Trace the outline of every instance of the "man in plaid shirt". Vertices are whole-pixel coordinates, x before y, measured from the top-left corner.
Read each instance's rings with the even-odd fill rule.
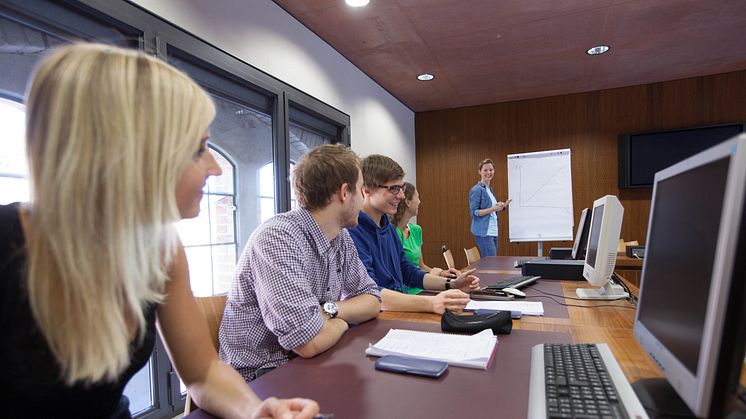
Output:
[[[305,154],[294,168],[293,183],[300,208],[274,217],[259,226],[249,240],[238,263],[219,332],[221,358],[231,364],[248,382],[283,364],[296,354],[302,357],[312,357],[332,347],[352,324],[363,322],[376,317],[380,310],[380,294],[376,284],[369,276],[345,227],[357,226],[359,211],[363,202],[360,163],[355,153],[341,145],[322,145]]]

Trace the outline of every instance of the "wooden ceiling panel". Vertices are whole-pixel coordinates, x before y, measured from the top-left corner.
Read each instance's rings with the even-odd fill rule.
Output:
[[[452,108],[605,89],[734,71],[746,68],[746,0],[534,0],[373,0],[364,8],[351,8],[341,0],[274,0],[283,8],[345,56],[354,64],[413,110],[422,111]],[[609,53],[596,57],[586,56],[585,50],[599,43],[611,45]],[[422,72],[433,73],[436,78],[430,82],[418,82],[415,77]]]

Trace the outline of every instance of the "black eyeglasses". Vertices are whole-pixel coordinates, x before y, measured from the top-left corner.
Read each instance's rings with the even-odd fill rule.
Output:
[[[376,187],[381,188],[387,189],[392,195],[397,195],[401,192],[406,191],[406,186],[404,185],[393,185],[389,186],[383,185],[375,185]]]

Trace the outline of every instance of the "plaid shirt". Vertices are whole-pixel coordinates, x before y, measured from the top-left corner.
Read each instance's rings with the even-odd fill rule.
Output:
[[[250,238],[238,263],[219,332],[220,346],[220,357],[235,369],[248,381],[254,380],[257,369],[281,366],[288,361],[291,350],[307,343],[319,333],[324,323],[320,305],[327,301],[338,301],[364,294],[371,294],[380,299],[380,294],[374,281],[368,276],[347,230],[343,229],[331,242],[326,239],[315,220],[307,210],[301,208],[275,216],[257,228]]]

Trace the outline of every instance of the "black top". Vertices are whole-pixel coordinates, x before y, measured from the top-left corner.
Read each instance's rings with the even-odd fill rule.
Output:
[[[123,389],[132,376],[147,363],[155,343],[155,305],[146,310],[147,333],[141,345],[137,346],[137,338],[130,346],[131,353],[130,366],[115,383],[103,382],[86,385],[79,383],[71,387],[61,382],[59,367],[33,317],[27,292],[25,241],[18,213],[19,204],[0,205],[0,359],[2,363],[0,379],[0,417],[56,417],[129,418],[128,404],[123,396]]]

